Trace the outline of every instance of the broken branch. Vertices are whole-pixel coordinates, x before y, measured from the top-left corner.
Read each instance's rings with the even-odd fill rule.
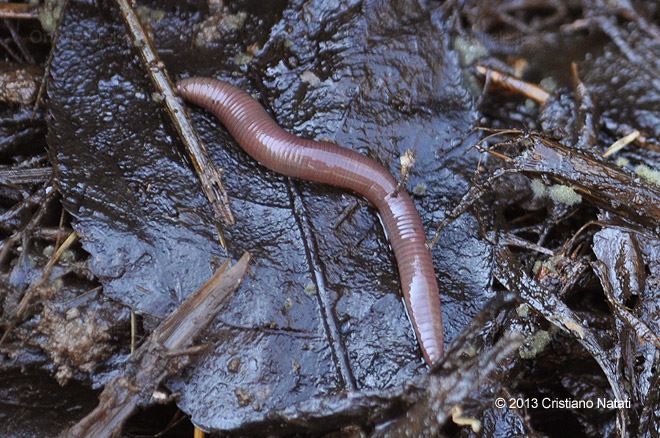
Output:
[[[157,327],[145,343],[136,350],[125,374],[109,382],[100,395],[98,406],[63,435],[70,437],[92,437],[106,438],[118,436],[124,423],[137,407],[151,402],[152,395],[162,381],[186,365],[184,358],[170,355],[171,353],[183,350],[191,346],[194,340],[216,315],[221,305],[239,286],[247,270],[250,256],[246,251],[236,264],[228,268],[228,261],[224,263],[204,285],[191,295],[169,316]]]

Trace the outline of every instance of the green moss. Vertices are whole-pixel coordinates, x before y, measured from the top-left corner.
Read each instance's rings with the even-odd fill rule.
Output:
[[[48,245],[43,249],[42,254],[46,257],[50,259],[55,251],[55,249],[53,245]]]
[[[64,265],[68,265],[76,261],[76,256],[75,252],[69,249],[65,249],[62,253],[60,257],[60,263]]]
[[[197,32],[194,39],[194,45],[197,47],[207,47],[211,44],[221,41],[225,35],[241,30],[244,26],[248,16],[246,12],[241,12],[234,14],[217,14],[208,18],[197,27]]]
[[[139,18],[142,24],[149,24],[160,21],[166,17],[165,11],[148,7],[143,5],[141,5],[136,7],[135,11]]]
[[[242,29],[244,25],[247,17],[247,12],[239,12],[235,14],[229,14],[224,17],[222,21],[222,25],[228,30],[237,30]]]
[[[635,167],[635,173],[637,174],[647,181],[657,186],[660,186],[660,171],[651,168],[642,164]]]
[[[556,202],[564,204],[569,206],[578,204],[582,201],[582,197],[572,188],[568,186],[564,185],[554,185],[548,188],[548,193],[551,199]]]
[[[552,339],[548,331],[540,330],[535,333],[526,339],[522,346],[519,349],[519,354],[522,359],[533,359],[540,353],[545,349]]]
[[[463,354],[469,357],[475,357],[477,353],[477,350],[474,345],[470,344],[467,344],[469,345],[463,347],[462,351],[462,355]]]
[[[412,192],[417,196],[421,196],[420,197],[425,195],[427,190],[427,185],[424,183],[419,183],[413,188]]]
[[[516,312],[520,318],[525,318],[529,316],[530,306],[525,303],[521,303],[516,309]]]
[[[532,179],[530,185],[530,187],[534,195],[534,198],[540,199],[546,196],[546,191],[547,189],[544,183],[539,179]]]
[[[317,292],[317,290],[315,284],[310,282],[310,283],[307,284],[304,289],[304,293],[309,296],[314,296]]]
[[[234,62],[238,65],[246,65],[250,63],[253,59],[254,58],[251,54],[244,52],[239,52],[234,58]]]
[[[629,160],[623,157],[619,157],[615,162],[616,165],[623,168],[629,165],[630,164]]]
[[[563,257],[559,255],[549,257],[547,260],[541,261],[543,260],[537,260],[534,265],[533,270],[535,276],[542,268],[549,272],[556,273],[557,271],[556,265]]]

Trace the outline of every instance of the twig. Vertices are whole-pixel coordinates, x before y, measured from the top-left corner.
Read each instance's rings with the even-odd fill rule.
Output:
[[[535,244],[524,239],[523,239],[516,235],[511,233],[500,233],[497,237],[500,242],[508,246],[514,246],[523,248],[527,249],[551,256],[555,255],[554,251],[537,244]]]
[[[15,169],[0,170],[0,184],[33,184],[47,181],[52,176],[52,168],[48,167],[47,168]]]
[[[49,241],[53,241],[57,242],[55,247],[59,246],[59,242],[71,234],[72,230],[68,228],[40,227],[35,229],[33,235],[36,238],[45,240]]]
[[[660,349],[660,337],[643,321],[635,315],[616,298],[614,293],[612,284],[609,279],[608,268],[603,262],[595,261],[591,263],[593,269],[600,281],[608,301],[617,317],[626,324],[633,330],[640,340],[651,343],[658,349]]]
[[[509,166],[508,173],[521,173],[533,177],[543,176],[548,177],[560,184],[568,186],[594,205],[614,213],[631,223],[641,225],[656,233],[660,230],[660,190],[655,184],[650,184],[586,151],[567,147],[557,142],[537,134],[533,134],[515,139],[524,149],[515,157],[505,157]],[[485,151],[489,152],[498,145]],[[469,194],[473,191],[471,187]]]
[[[575,91],[575,98],[577,105],[576,112],[577,112],[574,143],[576,149],[586,149],[591,150],[596,143],[596,123],[594,119],[594,104],[588,89],[580,79],[577,65],[574,61],[571,65],[571,74]]]
[[[139,52],[148,74],[157,91],[164,97],[165,106],[170,117],[186,148],[199,178],[203,189],[215,212],[225,223],[230,225],[234,223],[234,218],[229,206],[228,196],[223,186],[220,172],[215,166],[210,158],[207,150],[190,122],[182,102],[175,93],[169,76],[163,64],[158,57],[151,41],[144,30],[136,14],[128,0],[116,0],[130,36],[134,45]],[[221,243],[224,247],[224,241],[221,237]]]
[[[0,264],[2,264],[15,243],[22,239],[24,235],[34,229],[45,213],[45,206],[48,202],[56,193],[50,185],[39,189],[19,204],[14,206],[10,209],[0,216],[0,228],[9,230],[23,227],[21,230],[17,231],[4,241],[0,250]],[[25,225],[22,218],[24,211],[36,205],[41,206],[30,218]]]
[[[521,299],[555,326],[571,336],[586,349],[602,369],[617,400],[628,400],[627,394],[620,381],[620,375],[616,367],[599,343],[593,332],[582,324],[580,317],[576,314],[560,299],[526,274],[523,268],[507,248],[496,244],[496,263],[494,274],[497,279],[506,289],[519,295]],[[617,419],[618,426],[622,436],[626,436],[625,431],[628,416],[624,409],[619,409]]]
[[[64,227],[64,223],[66,212],[64,208],[62,207],[61,209],[59,222],[58,226],[58,230],[62,231]],[[61,238],[61,233],[58,233],[56,237],[55,244],[54,248],[59,248],[60,246],[61,241],[62,237]],[[75,232],[71,231],[72,232],[68,234],[64,237],[67,238],[70,236]]]
[[[124,375],[116,378],[108,383],[99,397],[99,405],[91,412],[65,433],[66,437],[89,437],[108,438],[119,434],[124,423],[138,406],[153,403],[152,395],[163,380],[179,371],[186,364],[184,356],[174,357],[169,354],[187,350],[192,344],[194,340],[216,315],[222,304],[239,286],[246,272],[251,256],[246,252],[236,264],[228,268],[228,261],[224,263],[204,285],[190,296],[169,316],[160,324],[147,340],[136,351]]]
[[[167,426],[162,430],[153,436],[153,438],[159,438],[164,436],[171,430],[188,418],[181,410],[177,410],[174,414]],[[198,438],[195,434],[192,438]],[[196,428],[195,426],[195,430],[199,430]],[[202,436],[199,438],[203,438],[203,434]]]
[[[11,19],[17,19],[32,20],[38,18],[38,9],[36,5],[25,3],[15,4],[17,3],[2,3],[0,6],[0,18]]]
[[[0,119],[0,127],[10,126],[20,128],[25,126],[34,125],[34,119],[32,110],[21,107],[15,111],[10,114],[3,115]],[[39,122],[44,121],[44,113],[40,111],[39,116]],[[32,157],[32,159],[36,157]]]
[[[455,220],[464,213],[477,201],[486,194],[490,185],[496,180],[508,174],[514,173],[518,173],[518,171],[514,169],[499,169],[485,180],[477,185],[472,185],[466,194],[461,199],[456,207],[449,212],[437,226],[433,238],[426,244],[431,250],[438,241],[442,231],[447,225]]]
[[[585,151],[567,147],[554,141],[535,134],[521,141],[526,149],[513,160],[512,166],[525,174],[535,176],[544,175],[564,185],[568,185],[594,205],[614,213],[628,220],[654,230],[660,230],[660,189],[652,184],[648,184],[632,175]]]
[[[57,19],[57,22],[51,38],[51,48],[44,68],[44,72],[34,104],[31,119],[35,118],[45,89],[48,76],[49,76],[50,68],[55,51],[55,46],[59,38],[60,32],[60,26],[64,18],[66,9],[68,4],[68,0],[63,0],[63,3],[61,12]]]
[[[549,93],[540,87],[525,81],[516,78],[481,65],[476,65],[477,72],[478,72],[488,79],[493,86],[497,86],[501,88],[521,94],[535,101],[540,104],[544,104],[549,99]]]
[[[14,51],[5,40],[1,39],[0,40],[0,46],[5,49],[5,50],[14,60],[15,61],[20,64],[24,62],[24,60],[15,52]]]
[[[22,39],[16,30],[15,25],[5,18],[3,21],[5,25],[9,30],[13,40],[21,52],[24,58],[27,62],[31,64],[37,63],[25,46]]]
[[[603,153],[602,157],[606,158],[616,153],[622,149],[627,145],[636,140],[640,135],[640,131],[634,129],[632,132],[616,141]]]
[[[604,226],[605,224],[596,220],[592,220],[582,225],[573,235],[573,236],[564,243],[560,252],[558,253],[564,254],[568,252],[573,246],[578,237],[588,228],[592,226]]]
[[[360,205],[359,201],[355,199],[352,199],[350,205],[343,209],[342,213],[340,214],[338,218],[335,222],[332,227],[335,230],[337,230],[347,218],[351,216]]]
[[[34,296],[49,279],[53,268],[60,258],[64,251],[70,247],[77,239],[77,235],[74,230],[67,238],[57,249],[53,254],[51,258],[48,262],[39,280],[31,285],[25,292],[14,313],[5,331],[0,339],[0,345],[2,345],[18,322],[22,319],[30,305]],[[23,250],[27,252],[27,247]]]

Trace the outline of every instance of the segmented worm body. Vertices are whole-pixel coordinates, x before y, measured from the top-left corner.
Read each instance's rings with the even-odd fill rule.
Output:
[[[383,166],[367,157],[332,143],[299,138],[281,129],[257,101],[245,92],[225,82],[207,78],[189,78],[177,83],[178,90],[185,99],[209,111],[217,117],[244,150],[252,157],[266,167],[278,173],[292,177],[348,189],[364,197],[378,209],[397,262],[405,303],[424,357],[427,363],[432,364],[443,355],[443,330],[438,289],[430,252],[426,246],[425,232],[419,215],[411,198],[405,190],[397,190],[397,181]]]

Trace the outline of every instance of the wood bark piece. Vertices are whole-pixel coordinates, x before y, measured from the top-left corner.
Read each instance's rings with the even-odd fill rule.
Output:
[[[163,321],[144,344],[138,348],[125,374],[112,380],[99,396],[99,405],[83,419],[63,434],[67,437],[111,437],[120,435],[122,425],[139,405],[153,403],[152,395],[162,381],[179,370],[187,364],[187,357],[194,339],[216,315],[222,304],[239,286],[246,272],[251,255],[246,252],[236,264],[228,268],[227,260],[204,285],[189,297],[168,317]]]

